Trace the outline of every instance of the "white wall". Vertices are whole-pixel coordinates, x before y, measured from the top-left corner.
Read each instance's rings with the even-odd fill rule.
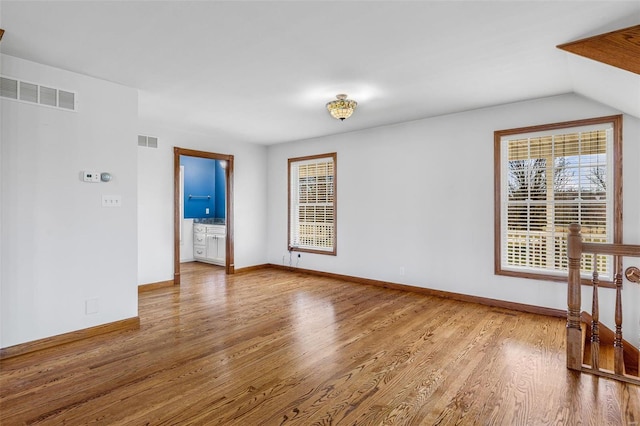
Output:
[[[267,263],[281,264],[286,251],[287,203],[287,158],[336,151],[338,156],[338,256],[302,254],[299,267],[554,308],[566,309],[566,284],[495,276],[493,272],[493,130],[613,114],[618,111],[574,95],[553,97],[271,147],[243,143],[221,135],[203,135],[164,127],[161,123],[137,120],[137,92],[133,89],[3,55],[2,74],[78,92],[78,112],[63,111],[1,99],[1,219],[0,346],[5,347],[137,315],[137,285],[173,279],[173,146],[235,155],[235,268]],[[624,116],[624,242],[640,244],[640,120]],[[625,338],[638,344],[640,286],[625,285]],[[115,178],[109,184],[88,184],[80,181],[80,170],[110,171]],[[123,206],[114,210],[100,207],[101,194],[121,194]],[[137,133],[159,137],[158,149],[137,148]],[[99,299],[99,313],[85,315],[85,301]],[[443,179],[452,169],[460,172],[463,178]],[[603,289],[602,301],[608,305],[613,292]],[[605,322],[611,325],[611,312],[604,313]],[[591,300],[586,294],[583,305],[587,311]]]
[[[93,326],[137,316],[137,150],[137,90],[8,56],[2,54],[2,75],[77,92],[78,111],[72,112],[4,99],[0,100],[2,131],[1,275],[0,347],[4,347]],[[83,170],[112,172],[113,180],[108,183],[83,183],[80,176]],[[121,195],[122,208],[102,208],[102,194]],[[97,299],[98,313],[85,314],[85,301]]]
[[[287,158],[337,151],[337,256],[302,253],[298,266],[304,268],[558,309],[566,309],[566,284],[494,275],[494,209],[493,132],[497,130],[615,114],[615,110],[575,95],[565,95],[450,115],[322,138],[271,146],[268,153],[269,198],[268,209],[268,262],[281,265],[283,256],[287,256]],[[624,192],[625,242],[640,244],[640,146],[640,120],[626,115],[624,121]],[[637,340],[639,286],[625,285],[627,339]],[[585,305],[590,312],[590,298],[585,297]],[[612,317],[606,311],[602,318]]]
[[[138,235],[139,246],[138,281],[140,285],[173,279],[173,148],[178,147],[198,150],[234,156],[234,217],[235,269],[266,263],[266,210],[267,198],[266,165],[266,147],[237,141],[222,135],[206,135],[165,127],[161,123],[140,120],[139,133],[158,137],[158,149],[138,147],[139,188]]]

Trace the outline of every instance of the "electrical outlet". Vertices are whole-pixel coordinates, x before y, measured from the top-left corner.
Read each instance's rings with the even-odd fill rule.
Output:
[[[95,314],[99,312],[99,306],[98,299],[87,299],[85,302],[85,314],[89,315],[91,314]]]
[[[401,265],[400,270],[399,272],[401,276],[404,276],[405,274],[405,268],[406,267],[402,266]]]

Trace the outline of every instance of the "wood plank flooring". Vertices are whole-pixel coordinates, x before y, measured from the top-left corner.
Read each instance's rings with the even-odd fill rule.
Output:
[[[504,425],[640,425],[640,388],[588,375],[580,375],[565,369],[565,321],[558,319],[272,269],[261,270],[226,277],[222,268],[196,263],[183,265],[181,287],[163,288],[139,294],[141,328],[137,331],[101,336],[2,361],[0,375],[0,425],[40,424],[159,425]]]

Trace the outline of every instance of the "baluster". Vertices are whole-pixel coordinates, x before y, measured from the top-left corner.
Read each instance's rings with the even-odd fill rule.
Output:
[[[615,276],[616,293],[615,322],[616,325],[614,343],[614,372],[621,375],[624,374],[624,365],[622,335],[622,323],[623,319],[622,314],[622,293],[621,295],[622,287],[622,276],[619,271]]]
[[[571,224],[569,227],[568,244],[568,286],[567,303],[568,307],[567,312],[566,340],[567,350],[567,368],[575,370],[581,370],[582,366],[582,337],[580,313],[581,302],[580,263],[582,244],[580,232],[581,227],[577,224]]]
[[[628,281],[640,284],[640,268],[633,266],[629,266],[625,271],[625,275]],[[638,367],[637,365],[638,371],[638,376],[640,376],[640,358],[639,356],[638,363]],[[640,346],[638,346],[638,350],[640,351]]]
[[[593,271],[592,284],[593,288],[592,307],[591,339],[591,364],[593,369],[599,369],[599,351],[600,347],[599,328],[599,311],[598,290],[599,280],[597,266],[597,254],[593,254]]]

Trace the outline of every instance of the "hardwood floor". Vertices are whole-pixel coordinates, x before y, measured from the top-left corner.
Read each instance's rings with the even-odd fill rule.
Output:
[[[140,294],[140,330],[101,336],[6,360],[0,364],[0,424],[5,425],[23,424],[242,425],[444,425],[452,424],[541,425],[640,425],[640,387],[575,373],[565,369],[565,320],[277,270],[267,269],[226,277],[222,268],[198,264],[184,264],[180,288],[162,288]]]

